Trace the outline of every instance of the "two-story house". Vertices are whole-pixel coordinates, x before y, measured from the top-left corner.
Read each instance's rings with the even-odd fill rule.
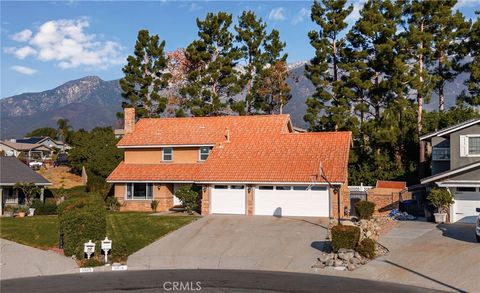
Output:
[[[299,133],[294,131],[289,115],[226,116],[218,117],[159,118],[144,118],[136,122],[134,109],[125,108],[124,135],[117,145],[124,150],[124,159],[106,180],[114,185],[114,193],[122,205],[122,210],[149,211],[152,199],[159,202],[158,210],[165,211],[181,203],[174,195],[176,190],[184,184],[195,184],[201,187],[201,214],[222,214],[312,216],[333,217],[344,212],[344,208],[348,206],[348,161],[351,138],[351,132]]]
[[[475,209],[480,206],[480,119],[475,119],[422,136],[420,140],[427,143],[427,148],[431,150],[431,176],[421,179],[421,184],[429,184],[447,188],[454,197],[455,203],[451,206],[450,213],[450,222],[474,222],[478,214]]]

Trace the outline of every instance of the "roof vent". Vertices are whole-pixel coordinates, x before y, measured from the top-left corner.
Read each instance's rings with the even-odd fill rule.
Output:
[[[228,127],[226,127],[225,130],[225,138],[226,142],[230,142],[230,132]]]

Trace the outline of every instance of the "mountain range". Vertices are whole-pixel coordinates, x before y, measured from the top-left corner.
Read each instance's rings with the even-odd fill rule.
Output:
[[[26,93],[0,99],[0,135],[2,139],[14,137],[18,138],[23,137],[27,133],[37,128],[44,127],[56,127],[56,121],[61,118],[65,118],[69,120],[74,129],[84,128],[88,130],[98,126],[119,126],[116,113],[121,111],[121,91],[118,80],[105,81],[96,76],[88,76],[80,79],[69,81],[53,89],[35,93]],[[306,109],[305,100],[314,93],[314,86],[305,75],[304,71],[305,61],[289,65],[289,77],[287,81],[291,89],[292,98],[284,108],[284,113],[290,114],[294,125],[300,127],[307,127],[303,119]],[[450,107],[455,104],[455,99],[465,87],[463,83],[468,76],[467,74],[461,74],[452,82],[448,83],[446,90],[446,108]],[[426,109],[436,109],[439,101],[434,94],[431,102],[426,105]]]

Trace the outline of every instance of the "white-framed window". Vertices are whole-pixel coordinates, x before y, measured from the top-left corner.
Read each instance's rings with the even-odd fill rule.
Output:
[[[272,186],[259,186],[259,190],[272,190],[275,188]]]
[[[244,189],[244,185],[232,185],[231,184],[230,189],[235,189],[239,190]]]
[[[226,185],[216,185],[215,184],[214,189],[228,189],[228,186]]]
[[[208,157],[210,153],[211,148],[209,147],[201,147],[199,150],[199,160],[201,161],[205,161]]]
[[[162,160],[165,161],[172,161],[173,159],[173,148],[171,147],[166,147],[162,148]]]
[[[460,157],[480,157],[480,134],[476,134],[472,135],[461,135],[460,138]]]
[[[293,190],[300,191],[304,191],[308,189],[308,186],[304,185],[306,186],[293,186]]]
[[[313,191],[326,191],[327,189],[327,187],[325,186],[312,186],[311,189]]]
[[[152,200],[153,198],[153,183],[127,183],[126,189],[126,199],[129,200]]]
[[[276,187],[275,189],[280,191],[280,190],[284,191],[283,190],[287,191],[285,190],[291,190],[292,187],[290,186],[276,186]]]

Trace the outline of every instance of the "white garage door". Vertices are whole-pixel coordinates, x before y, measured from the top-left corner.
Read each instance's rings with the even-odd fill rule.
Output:
[[[246,204],[245,189],[243,185],[233,185],[229,186],[225,185],[215,185],[211,190],[211,214],[246,214]]]
[[[478,215],[476,208],[480,208],[480,192],[472,192],[456,191],[454,200],[455,202],[453,207],[454,211],[454,222],[474,223]]]
[[[260,186],[255,189],[254,201],[254,207],[255,215],[295,216],[302,216],[325,217],[329,217],[329,195],[326,187],[315,186],[310,189],[305,186]]]

